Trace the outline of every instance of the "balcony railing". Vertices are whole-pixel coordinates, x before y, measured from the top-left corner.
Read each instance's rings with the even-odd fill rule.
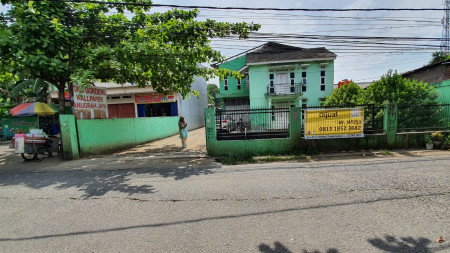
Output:
[[[291,84],[276,84],[270,85],[270,83],[267,87],[267,95],[272,96],[294,95],[300,95],[302,92],[302,84],[297,83],[293,85]]]

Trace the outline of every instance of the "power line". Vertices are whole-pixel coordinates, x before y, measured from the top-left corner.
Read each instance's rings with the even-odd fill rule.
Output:
[[[443,11],[447,9],[435,8],[365,8],[367,9],[359,8],[332,8],[328,9],[324,8],[266,8],[244,7],[228,7],[206,6],[190,6],[184,5],[162,4],[151,4],[135,3],[113,2],[96,1],[84,0],[68,0],[64,2],[77,3],[86,3],[105,4],[114,6],[131,6],[154,7],[176,8],[191,9],[197,9],[220,10],[241,10],[264,11],[285,11],[290,12],[294,11],[317,12],[354,12],[358,11],[362,12],[385,11]],[[51,0],[54,1],[59,1],[57,0]]]

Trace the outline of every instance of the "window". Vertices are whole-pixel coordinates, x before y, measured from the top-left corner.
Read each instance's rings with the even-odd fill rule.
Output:
[[[296,73],[292,72],[290,74],[290,91],[291,93],[295,93],[295,74]]]
[[[306,68],[302,68],[302,92],[306,92],[307,90],[307,75]]]
[[[237,79],[237,89],[240,90],[241,90],[241,79]]]
[[[224,90],[227,91],[228,89],[228,80],[226,77],[224,80]]]
[[[322,67],[321,70],[320,86],[320,90],[322,91],[325,91],[325,67]]]

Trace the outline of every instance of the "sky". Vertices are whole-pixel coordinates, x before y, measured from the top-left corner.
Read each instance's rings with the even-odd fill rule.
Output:
[[[342,12],[268,11],[244,10],[216,10],[200,9],[199,20],[212,19],[219,21],[257,23],[261,25],[261,29],[257,32],[250,35],[248,40],[240,40],[236,38],[213,39],[211,44],[213,48],[221,52],[227,58],[238,54],[270,41],[305,48],[325,47],[336,54],[334,83],[347,78],[358,83],[374,81],[391,69],[400,73],[419,68],[427,64],[431,59],[432,53],[440,50],[442,31],[441,21],[445,11],[404,11]],[[211,0],[154,0],[153,4],[192,6],[271,8],[339,9],[400,8],[434,8],[443,9],[443,0],[339,0],[322,0],[306,1],[286,0],[280,1],[258,0],[229,0],[225,1]],[[163,7],[154,7],[151,12],[163,12],[171,8]],[[396,41],[384,38],[376,40],[372,37],[396,37]],[[0,5],[0,12],[4,12],[7,7]],[[215,79],[210,81],[217,84],[219,80]],[[355,36],[364,37],[358,40]],[[329,36],[344,36],[339,38]]]
[[[263,38],[252,34],[248,40],[227,39],[213,39],[212,44],[213,48],[220,51],[226,57],[230,57],[270,41],[304,48],[325,47],[336,54],[334,83],[344,79],[354,80],[356,82],[368,82],[376,80],[390,69],[400,73],[419,68],[427,64],[431,59],[432,52],[439,51],[440,40],[431,40],[421,41],[420,38],[442,38],[442,19],[445,11],[414,11],[342,12],[263,11],[247,10],[212,10],[200,9],[199,20],[208,18],[221,21],[256,23],[261,24],[261,28],[257,33],[271,34],[270,38]],[[343,9],[392,8],[432,8],[443,9],[443,0],[378,0],[374,1],[366,0],[319,0],[309,1],[287,0],[280,1],[258,0],[229,0],[225,1],[209,0],[186,0],[182,1],[168,0],[153,0],[154,4],[171,4],[187,6],[247,7],[258,8],[305,8],[309,9],[316,8],[330,9],[335,8]],[[361,44],[348,36],[379,37],[403,37],[418,38],[407,41],[395,42],[383,40],[374,41],[379,44]],[[321,40],[298,38],[286,38],[286,36],[301,37],[305,35],[345,36],[346,39],[332,40],[326,38]],[[160,12],[168,8],[154,8]],[[403,45],[392,46],[391,43],[398,43]]]

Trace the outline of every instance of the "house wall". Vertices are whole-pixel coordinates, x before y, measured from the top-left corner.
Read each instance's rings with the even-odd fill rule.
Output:
[[[233,94],[235,98],[236,97],[243,97],[248,96],[248,91],[246,87],[246,80],[243,78],[241,81],[241,90],[237,90],[237,80],[233,77],[228,77],[228,90],[224,90],[224,80],[220,80],[220,95],[229,95]],[[246,56],[244,55],[242,56],[237,58],[229,61],[223,64],[219,65],[219,68],[224,69],[229,69],[235,71],[239,70],[245,66],[246,66]]]
[[[258,65],[254,66],[249,66],[249,73],[250,93],[249,91],[250,99],[250,108],[263,107],[269,107],[270,105],[269,101],[266,97],[267,91],[267,87],[269,84],[269,72],[268,65]]]
[[[307,89],[299,99],[295,99],[296,106],[301,106],[300,99],[306,100],[307,105],[319,105],[321,100],[331,94],[333,88],[334,78],[334,62],[332,61],[325,66],[325,91],[320,91],[321,69],[320,62],[302,62],[302,64],[309,64],[306,70],[307,72]],[[274,67],[274,65],[255,65],[249,67],[249,77],[251,89],[250,90],[250,103],[251,107],[271,106],[272,102],[292,100],[294,99],[289,99],[278,96],[273,96],[268,99],[267,95],[267,87],[269,84],[269,74],[271,73],[270,68]],[[294,67],[295,77],[295,83],[301,83],[302,75],[302,68],[299,63]]]
[[[310,64],[307,68],[307,91],[303,93],[302,99],[307,99],[306,103],[308,107],[309,106],[315,106],[320,105],[321,99],[325,99],[326,97],[330,95],[333,89],[334,77],[334,62],[332,61],[325,66],[325,91],[320,91],[321,71],[321,67],[319,62],[308,63]],[[295,75],[301,77],[301,69],[300,67],[299,73]]]
[[[87,120],[76,120],[80,153],[81,156],[100,154],[135,146],[135,145],[174,135],[178,133],[178,123],[179,117],[148,117],[144,118],[133,118],[111,119]],[[63,120],[60,121],[63,125]]]
[[[204,109],[207,108],[208,103],[207,98],[208,94],[207,93],[207,85],[205,79],[198,77],[194,77],[194,82],[191,87],[194,90],[199,90],[199,97],[196,97],[191,94],[190,93],[190,97],[186,97],[184,100],[180,95],[179,98],[179,109],[180,115],[178,116],[183,116],[188,124],[188,130],[196,129],[205,125]]]
[[[403,74],[403,76],[411,80],[415,79],[416,80],[425,82],[431,84],[440,82],[444,80],[444,74],[446,69],[448,65],[440,64],[432,66],[426,68],[420,69],[410,73]]]
[[[184,99],[177,93],[170,94],[176,97],[178,109],[178,116],[183,116],[188,124],[188,128],[189,130],[198,128],[204,126],[204,110],[207,106],[207,85],[204,78],[194,77],[194,81],[190,87],[194,90],[198,90],[200,95],[196,97],[191,94]],[[98,82],[97,85],[104,87],[108,87],[107,90],[108,99],[107,100],[108,104],[126,104],[130,103],[134,104],[135,117],[137,118],[138,116],[137,104],[135,102],[135,94],[150,93],[155,92],[151,86],[148,86],[144,88],[140,88],[129,84],[121,85],[113,83],[102,83]]]

